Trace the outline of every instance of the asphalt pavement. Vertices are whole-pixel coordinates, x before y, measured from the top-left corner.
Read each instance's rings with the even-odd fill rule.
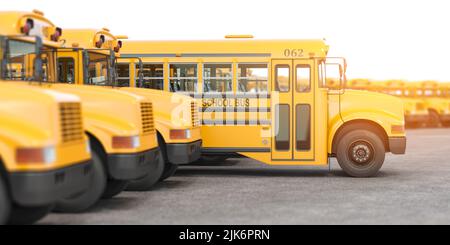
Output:
[[[360,179],[345,176],[336,161],[332,160],[330,169],[326,167],[275,167],[262,164],[250,159],[230,159],[215,166],[192,166],[180,168],[174,176],[156,186],[151,192],[124,192],[111,200],[103,200],[95,207],[87,212],[79,214],[51,214],[39,222],[39,224],[204,224],[398,224],[450,224],[450,129],[419,129],[408,131],[407,155],[387,155],[385,163],[377,177]]]

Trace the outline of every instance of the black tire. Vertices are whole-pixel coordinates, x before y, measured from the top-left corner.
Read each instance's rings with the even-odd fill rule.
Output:
[[[147,191],[151,189],[156,183],[158,183],[163,173],[165,164],[163,156],[161,151],[159,151],[157,157],[156,162],[157,162],[150,171],[149,174],[144,177],[143,178],[131,181],[130,182],[126,188],[126,191]]]
[[[23,207],[15,205],[14,205],[12,209],[11,215],[8,224],[11,225],[31,225],[35,223],[39,220],[46,216],[52,209],[54,205],[49,205],[38,207]]]
[[[11,212],[11,200],[8,192],[7,187],[0,173],[0,225],[6,224],[8,222]]]
[[[375,176],[384,163],[385,155],[386,152],[384,143],[375,133],[367,130],[359,129],[345,133],[338,141],[336,156],[339,164],[346,174],[353,177],[370,177]]]
[[[429,117],[428,124],[427,122],[428,127],[435,128],[442,126],[440,119],[440,118],[439,114],[435,111],[434,110],[430,110],[429,113]]]
[[[161,178],[160,177],[159,181],[163,181],[168,178],[174,175],[177,169],[178,169],[178,165],[167,162],[166,162],[164,166],[164,169]]]
[[[105,169],[101,159],[98,153],[94,149],[92,152],[93,172],[90,187],[87,191],[60,200],[56,203],[54,211],[59,212],[72,213],[76,213],[84,211],[91,207],[100,200],[105,190],[107,182],[107,177]]]
[[[124,191],[127,186],[129,183],[129,181],[125,180],[111,180],[113,179],[109,180],[108,179],[107,184],[105,190],[102,196],[103,199],[108,199],[112,198],[117,195]]]

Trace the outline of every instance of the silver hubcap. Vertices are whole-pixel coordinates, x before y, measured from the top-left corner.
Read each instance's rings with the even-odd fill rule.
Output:
[[[355,162],[360,163],[360,164],[368,162],[371,157],[372,152],[370,148],[365,144],[360,143],[353,146],[351,154],[352,158]]]

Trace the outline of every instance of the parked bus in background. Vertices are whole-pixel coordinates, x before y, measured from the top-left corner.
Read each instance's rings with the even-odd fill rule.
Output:
[[[179,164],[186,164],[196,161],[200,157],[201,143],[200,128],[198,116],[198,107],[195,100],[187,96],[174,94],[158,90],[143,89],[149,84],[143,83],[139,85],[134,81],[120,77],[116,82],[115,67],[119,76],[126,70],[136,71],[140,68],[122,64],[123,60],[119,58],[119,53],[123,43],[113,35],[105,28],[101,30],[87,29],[75,29],[65,30],[62,37],[67,44],[76,43],[77,48],[58,49],[58,79],[62,82],[110,87],[120,91],[125,91],[142,96],[151,100],[154,106],[154,113],[155,127],[158,137],[158,142],[162,152],[161,163],[164,169],[159,179],[163,180],[173,175]],[[99,62],[110,64],[108,74],[111,74],[112,83],[93,79],[93,74]],[[154,176],[148,176],[129,184],[128,190],[146,190],[152,187],[154,183]],[[141,70],[144,77],[149,72],[158,72],[144,63]],[[149,83],[156,83],[159,81],[152,81]]]
[[[400,80],[390,80],[386,81],[372,81],[371,87],[373,92],[374,91],[392,95],[401,98],[404,103],[405,111],[405,122],[407,126],[414,127],[424,126],[428,123],[429,117],[427,108],[423,100],[417,96],[417,86],[413,83],[407,82]]]
[[[84,121],[84,132],[88,136],[92,152],[93,166],[93,181],[86,192],[61,199],[56,204],[55,211],[70,212],[77,212],[85,210],[95,204],[101,197],[108,198],[115,196],[125,188],[129,181],[141,178],[153,172],[163,171],[157,168],[157,156],[159,151],[154,126],[151,100],[130,93],[93,86],[55,83],[56,79],[56,62],[57,50],[62,44],[60,37],[63,31],[45,18],[42,12],[36,11],[32,13],[14,12],[0,12],[2,34],[7,34],[10,40],[7,44],[10,56],[14,56],[10,61],[12,67],[21,68],[20,74],[25,80],[29,80],[29,74],[34,74],[36,70],[42,70],[41,83],[28,83],[34,86],[72,94],[79,96],[83,104],[82,114]],[[100,62],[95,64],[92,80],[99,81],[107,81],[107,64]],[[22,38],[15,38],[18,36],[26,36]],[[14,55],[20,52],[20,57]],[[34,40],[33,36],[39,37]]]
[[[437,127],[441,126],[450,127],[450,101],[445,96],[445,94],[442,90],[442,88],[438,82],[434,81],[423,81],[414,84],[417,88],[417,96],[423,100],[427,109],[429,113],[429,119],[428,123],[430,127]]]
[[[371,81],[368,79],[351,79],[349,80],[348,80],[346,88],[350,89],[361,90],[370,90],[371,86]]]
[[[128,64],[121,64],[130,67],[128,74],[124,72],[120,74],[131,81],[140,81],[135,70],[138,66],[136,60],[142,61],[148,71],[142,79],[148,88],[180,93],[192,96],[198,100],[201,105],[201,131],[203,143],[202,154],[209,156],[245,156],[268,164],[279,165],[327,165],[330,157],[336,157],[340,165],[348,175],[359,177],[374,176],[383,164],[386,152],[397,154],[404,154],[406,145],[403,104],[398,98],[377,93],[344,89],[346,67],[344,59],[327,57],[328,47],[323,40],[256,40],[248,35],[230,35],[225,40],[203,41],[124,41],[121,57],[130,59]],[[329,90],[326,86],[326,80],[332,78],[333,73],[339,82],[341,89]]]
[[[10,13],[2,13],[0,27],[0,156],[0,224],[32,224],[47,214],[57,200],[81,194],[88,190],[92,182],[92,164],[88,139],[83,131],[82,107],[80,99],[76,96],[27,85],[18,81],[32,81],[43,77],[42,70],[37,69],[31,72],[24,69],[25,65],[15,65],[19,62],[25,63],[26,58],[26,45],[18,47],[17,43],[29,43],[34,46],[39,37],[26,37],[22,35],[17,35],[5,22],[7,17],[11,17]],[[33,64],[39,67],[39,59],[34,59]],[[27,24],[26,20],[21,20],[20,24]]]

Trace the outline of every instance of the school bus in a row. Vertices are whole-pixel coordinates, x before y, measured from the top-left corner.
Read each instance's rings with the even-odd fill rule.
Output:
[[[167,92],[124,86],[127,85],[116,80],[115,61],[120,60],[119,52],[122,46],[122,41],[118,40],[106,27],[100,30],[90,29],[65,29],[61,38],[68,44],[76,47],[66,47],[58,49],[57,59],[58,73],[57,77],[59,82],[78,84],[84,84],[105,87],[115,91],[122,91],[144,97],[152,102],[156,132],[161,153],[158,164],[157,169],[145,177],[128,184],[127,190],[147,190],[152,187],[155,181],[163,180],[173,175],[179,164],[186,164],[199,160],[202,140],[201,139],[197,104],[192,98],[182,95],[173,96]]]
[[[22,83],[32,87],[71,94],[80,98],[82,103],[82,118],[84,122],[82,133],[87,136],[92,155],[92,178],[89,188],[84,192],[61,198],[56,203],[54,210],[64,212],[77,212],[85,210],[93,205],[101,198],[110,198],[121,192],[130,181],[142,178],[152,173],[159,166],[158,161],[159,150],[153,119],[152,102],[145,97],[123,91],[108,89],[95,86],[57,83],[57,60],[58,50],[64,43],[59,39],[63,31],[45,18],[42,12],[34,11],[33,13],[15,12],[0,12],[0,34],[4,36],[4,41],[8,51],[3,53],[9,62],[5,69],[10,69],[14,76],[14,80],[31,81],[30,74],[41,73],[40,82],[32,82]],[[86,64],[83,68],[90,74],[91,80],[109,82],[108,71],[108,63],[99,62],[94,64],[94,69]],[[68,112],[76,113],[76,108],[67,108]]]
[[[227,36],[225,40],[205,41],[124,41],[117,67],[120,82],[127,86],[161,90],[189,95],[199,101],[201,118],[202,154],[209,157],[224,158],[237,155],[252,158],[265,163],[275,165],[327,165],[330,157],[336,157],[340,165],[347,174],[357,177],[366,177],[375,175],[383,164],[386,153],[405,154],[406,144],[403,102],[397,98],[373,92],[350,90],[345,89],[345,75],[346,65],[344,59],[327,57],[328,47],[323,40],[256,40],[249,36]],[[336,89],[327,89],[326,80],[332,79],[331,73],[337,75],[333,76],[339,85]]]
[[[11,23],[7,23],[2,13],[0,27],[0,155],[0,224],[32,224],[47,214],[58,200],[86,193],[90,186],[93,175],[93,168],[88,139],[84,132],[84,125],[82,115],[82,107],[80,99],[76,96],[12,81],[25,80],[30,81],[43,77],[44,69],[24,69],[24,52],[28,46],[17,45],[24,43],[36,43],[35,38],[18,35],[14,32],[10,32]],[[42,64],[39,59],[34,59],[30,65],[40,68]],[[14,25],[18,20],[24,30],[28,27],[25,20],[14,19]],[[22,59],[22,65],[16,65]]]

